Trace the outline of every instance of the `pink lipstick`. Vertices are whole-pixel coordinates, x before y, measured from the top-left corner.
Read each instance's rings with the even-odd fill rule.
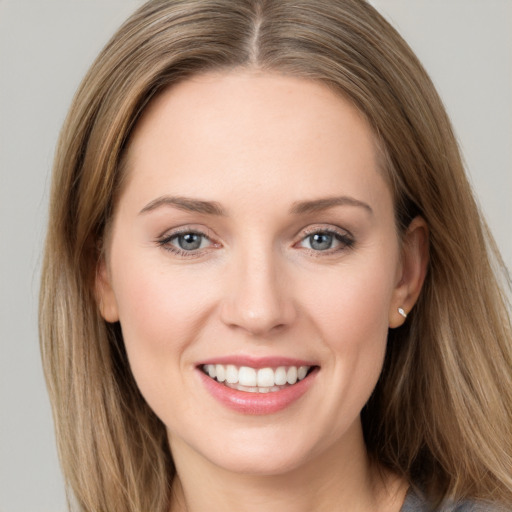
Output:
[[[273,357],[257,358],[241,356],[233,356],[206,360],[197,365],[197,370],[200,378],[207,391],[219,402],[231,409],[244,414],[257,415],[271,414],[283,410],[301,398],[311,386],[319,370],[318,366],[309,361],[289,358]]]

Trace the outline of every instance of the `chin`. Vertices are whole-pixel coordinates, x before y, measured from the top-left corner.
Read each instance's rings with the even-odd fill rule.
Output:
[[[229,472],[253,476],[276,476],[288,474],[306,465],[309,458],[303,453],[290,453],[289,450],[281,451],[275,449],[270,451],[264,450],[252,450],[241,453],[240,451],[220,455],[211,459],[211,462]]]
[[[326,438],[319,440],[313,431],[309,437],[304,428],[300,429],[293,425],[291,433],[289,429],[277,429],[271,426],[263,428],[248,428],[226,429],[222,438],[218,436],[196,444],[192,448],[197,454],[217,467],[233,473],[257,476],[274,476],[288,474],[308,465],[308,463],[317,457],[326,447],[322,445]]]

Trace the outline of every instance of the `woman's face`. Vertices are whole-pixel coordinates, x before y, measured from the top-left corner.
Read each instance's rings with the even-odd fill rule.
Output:
[[[118,203],[108,241],[106,263],[101,265],[97,284],[106,320],[120,322],[132,372],[145,399],[166,426],[173,454],[186,453],[231,470],[270,474],[288,471],[325,454],[354,450],[362,444],[359,414],[375,385],[383,364],[388,328],[402,323],[397,310],[408,299],[390,189],[380,171],[375,143],[369,126],[354,107],[321,84],[279,75],[240,71],[199,76],[168,89],[152,103],[137,126],[127,154],[127,182]]]

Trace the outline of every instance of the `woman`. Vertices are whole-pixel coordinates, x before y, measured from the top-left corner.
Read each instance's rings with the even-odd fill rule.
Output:
[[[97,59],[78,92],[61,135],[55,165],[41,296],[41,339],[63,469],[80,510],[357,510],[490,510],[512,505],[512,346],[509,304],[499,284],[504,267],[474,203],[447,116],[429,79],[405,42],[368,3],[358,0],[318,1],[149,1],[125,23]]]

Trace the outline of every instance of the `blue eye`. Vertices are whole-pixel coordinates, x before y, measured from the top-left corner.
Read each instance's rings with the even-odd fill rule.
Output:
[[[327,230],[318,230],[308,235],[302,239],[299,245],[304,248],[318,252],[327,251],[334,252],[353,246],[353,240],[349,235]]]
[[[335,240],[333,235],[328,233],[316,233],[311,235],[307,238],[309,242],[309,244],[312,249],[321,251],[331,249],[333,244]]]
[[[197,250],[203,248],[207,244],[207,240],[205,236],[201,234],[193,232],[189,232],[173,236],[170,240],[170,243],[182,250],[188,251],[192,251]]]
[[[208,236],[200,232],[192,231],[173,232],[156,241],[158,245],[168,251],[176,254],[180,256],[197,256],[202,254],[202,249],[206,249],[213,245],[214,245]]]

